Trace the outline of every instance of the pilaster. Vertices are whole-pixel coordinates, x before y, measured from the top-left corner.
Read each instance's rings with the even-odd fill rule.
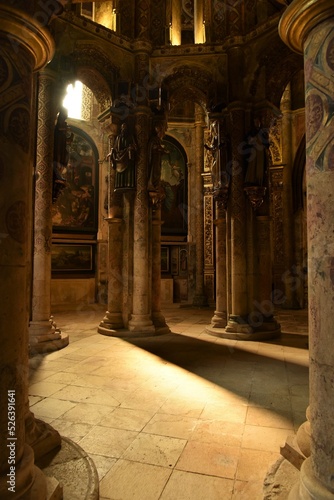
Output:
[[[193,204],[193,208],[196,212],[195,227],[196,249],[196,282],[195,295],[193,301],[193,305],[199,307],[207,306],[208,304],[207,297],[205,293],[204,280],[204,198],[202,173],[204,162],[204,115],[202,109],[196,104],[195,129],[195,146],[196,150],[195,179],[195,199]]]

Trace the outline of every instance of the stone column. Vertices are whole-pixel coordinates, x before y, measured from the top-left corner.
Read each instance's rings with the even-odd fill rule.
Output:
[[[149,286],[149,198],[147,189],[148,175],[148,149],[149,135],[151,127],[150,112],[148,101],[147,88],[143,85],[149,73],[149,58],[152,48],[149,37],[150,3],[144,0],[139,0],[136,4],[136,24],[135,28],[136,38],[134,43],[135,59],[135,72],[137,88],[137,105],[135,109],[135,126],[138,150],[137,161],[137,190],[134,203],[134,227],[133,250],[134,259],[133,268],[133,306],[132,315],[128,325],[130,331],[149,333],[153,333],[155,329],[151,317],[151,310]]]
[[[227,268],[226,235],[226,207],[225,209],[217,203],[217,217],[215,221],[216,233],[216,308],[214,312],[214,315],[211,320],[211,326],[209,329],[225,328],[227,324]]]
[[[149,300],[149,261],[148,222],[149,216],[147,182],[147,145],[149,140],[150,120],[150,111],[148,107],[139,105],[136,109],[136,122],[135,126],[138,145],[137,174],[137,191],[134,204],[134,254],[133,277],[133,310],[131,318],[129,322],[129,330],[144,333],[153,333],[155,329],[151,319],[151,310]]]
[[[164,317],[161,311],[161,224],[162,226],[161,217],[161,208],[159,207],[153,211],[152,230],[152,285],[151,290],[152,296],[151,300],[152,308],[152,320],[155,327],[159,329],[159,333],[166,332],[170,331],[169,330]]]
[[[299,483],[292,489],[289,499],[307,499],[328,500],[334,498],[334,420],[333,416],[334,392],[333,324],[332,317],[334,294],[334,235],[333,230],[334,210],[333,197],[334,175],[333,165],[334,153],[334,121],[333,117],[334,73],[334,6],[332,0],[320,0],[311,2],[306,0],[294,0],[284,13],[279,28],[282,39],[294,50],[304,53],[306,101],[306,169],[307,203],[308,255],[309,290],[309,339],[310,361],[310,404],[311,456],[304,461],[301,470]]]
[[[246,217],[246,201],[244,191],[244,183],[242,163],[243,157],[240,152],[240,145],[244,139],[244,111],[241,104],[236,103],[230,110],[231,132],[231,151],[232,155],[231,172],[230,201],[231,243],[231,308],[226,329],[226,332],[243,333],[249,334],[253,331],[247,321],[248,309],[247,282],[246,249],[246,229],[245,225]]]
[[[253,302],[253,309],[250,316],[255,324],[258,325],[258,331],[271,332],[278,334],[280,333],[280,326],[274,317],[274,308],[275,304],[281,304],[283,294],[281,290],[275,290],[272,295],[272,271],[271,248],[271,217],[268,215],[256,215],[256,231],[257,243],[255,246],[257,250],[256,259],[258,263],[257,270],[255,277],[255,284],[256,290],[255,299]]]
[[[38,81],[37,143],[36,154],[34,223],[33,228],[34,249],[33,254],[33,276],[31,320],[29,326],[29,341],[31,354],[56,350],[65,347],[69,341],[68,335],[62,334],[51,317],[51,257],[52,235],[52,215],[51,211],[52,199],[53,160],[54,132],[56,112],[55,102],[53,106],[55,90],[55,73],[47,69],[43,69],[39,74]]]
[[[98,328],[98,332],[105,335],[113,335],[117,329],[123,328],[122,309],[122,290],[123,280],[122,273],[123,241],[122,218],[110,217],[107,220],[109,225],[108,244],[108,310],[105,315]]]
[[[282,138],[283,188],[281,192],[282,196],[283,214],[283,235],[281,244],[284,250],[284,258],[282,263],[284,267],[282,275],[286,276],[288,270],[290,274],[294,264],[294,226],[292,222],[294,218],[292,202],[292,184],[291,180],[292,176],[293,159],[292,148],[292,123],[291,100],[291,91],[289,85],[285,91],[281,100],[282,122],[282,129],[281,134]],[[283,308],[298,308],[296,296],[296,282],[289,277],[291,279],[286,279],[284,285],[285,300],[283,304]]]
[[[45,499],[47,494],[45,477],[39,469],[34,466],[34,454],[32,448],[25,443],[25,410],[28,397],[28,349],[29,295],[31,249],[29,233],[32,221],[32,176],[33,168],[31,144],[32,142],[31,131],[34,124],[32,106],[33,70],[38,71],[52,58],[54,51],[53,41],[48,31],[40,26],[32,16],[1,3],[0,8],[1,25],[0,60],[1,73],[0,80],[0,105],[2,120],[0,132],[0,204],[1,208],[0,219],[1,248],[0,255],[1,282],[0,321],[1,348],[0,359],[1,390],[0,425],[0,498],[24,498]]]
[[[195,105],[195,145],[196,151],[195,155],[196,159],[195,168],[195,198],[193,202],[192,209],[196,211],[195,229],[196,251],[196,282],[195,295],[193,301],[193,305],[197,307],[207,306],[208,304],[205,292],[204,279],[204,207],[203,184],[202,173],[204,165],[204,130],[205,126],[204,119],[204,114],[202,109],[199,105]]]
[[[108,309],[103,319],[98,327],[98,332],[105,335],[113,335],[116,330],[124,327],[122,312],[122,304],[123,298],[122,294],[123,288],[123,240],[122,209],[121,196],[114,192],[115,176],[115,170],[111,168],[111,161],[110,159],[108,171],[108,216],[107,220],[108,224]],[[117,134],[117,125],[112,123],[106,127],[109,133],[109,151],[113,145]]]

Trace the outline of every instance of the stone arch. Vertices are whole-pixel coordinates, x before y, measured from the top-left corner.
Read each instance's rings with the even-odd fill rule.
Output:
[[[184,65],[173,70],[168,77],[166,77],[163,83],[168,90],[169,96],[169,101],[171,106],[177,102],[184,99],[191,100],[200,105],[203,109],[208,111],[212,107],[217,105],[216,100],[217,91],[216,84],[213,78],[212,74],[200,67]]]
[[[88,43],[77,45],[71,56],[71,62],[73,66],[76,77],[78,79],[88,87],[90,88],[99,103],[100,111],[102,111],[111,105],[112,96],[116,81],[119,76],[119,68],[114,65],[103,51],[97,49]]]
[[[287,84],[291,81],[292,77],[303,68],[303,57],[291,51],[281,40],[277,39],[272,41],[272,43],[267,43],[265,47],[258,57],[258,65],[254,71],[252,80],[249,87],[249,92],[252,97],[260,97],[266,99],[278,108],[280,107],[280,101]],[[264,74],[264,91],[265,95],[258,96],[260,91],[259,87],[262,80]]]

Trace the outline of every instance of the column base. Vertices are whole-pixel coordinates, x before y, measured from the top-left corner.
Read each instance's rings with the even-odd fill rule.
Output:
[[[152,313],[152,321],[154,326],[157,331],[158,329],[160,333],[161,330],[165,330],[166,333],[170,332],[170,330],[167,324],[166,323],[165,318],[161,312],[154,312],[156,313]]]
[[[56,327],[52,316],[49,320],[41,321],[31,321],[29,325],[29,356],[33,356],[37,354],[51,352],[62,349],[69,344],[69,335],[62,333],[60,329]]]
[[[35,460],[39,459],[61,445],[61,437],[58,431],[54,429],[51,425],[39,419],[35,418],[33,413],[29,409],[25,421],[25,442],[33,449]]]
[[[0,499],[12,498],[18,500],[45,500],[47,497],[47,491],[46,478],[43,474],[34,464],[34,454],[32,449],[27,445],[25,445],[21,460],[13,466],[12,473],[0,478]]]
[[[115,312],[115,313],[107,311],[105,315],[98,328],[98,332],[103,334],[107,330],[116,330],[124,328],[124,324],[121,312]]]
[[[211,327],[212,329],[217,328],[225,328],[227,325],[227,313],[225,312],[214,311],[214,315],[211,320]]]
[[[148,315],[145,315],[133,314],[130,321],[129,322],[128,327],[130,332],[145,333],[149,333],[154,334],[155,332],[155,327],[152,322],[152,321]]]
[[[244,317],[234,315],[229,317],[229,319],[225,328],[220,328],[212,325],[206,328],[206,331],[211,334],[224,338],[235,340],[256,340],[271,339],[280,336],[281,330],[279,323],[273,318],[267,319],[260,324],[262,325],[256,326],[250,325]]]
[[[291,490],[288,497],[288,500],[334,500],[334,492],[329,491],[314,475],[312,469],[311,462],[311,458],[307,458],[304,462],[301,468],[300,475],[300,480]]]

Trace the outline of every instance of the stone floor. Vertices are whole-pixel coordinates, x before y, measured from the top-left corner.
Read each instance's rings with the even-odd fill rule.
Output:
[[[31,359],[30,398],[31,409],[36,416],[50,423],[64,436],[70,438],[87,452],[96,465],[100,480],[100,498],[118,500],[233,500],[263,500],[263,481],[269,469],[280,458],[279,451],[288,435],[293,435],[305,418],[308,396],[307,311],[279,311],[277,318],[283,327],[280,339],[253,342],[221,339],[204,332],[214,312],[209,309],[171,308],[163,311],[172,333],[150,338],[124,339],[97,334],[97,326],[103,317],[105,307],[93,306],[89,309],[54,313],[57,326],[70,335],[70,345],[60,351]],[[65,496],[65,500],[77,500]]]

